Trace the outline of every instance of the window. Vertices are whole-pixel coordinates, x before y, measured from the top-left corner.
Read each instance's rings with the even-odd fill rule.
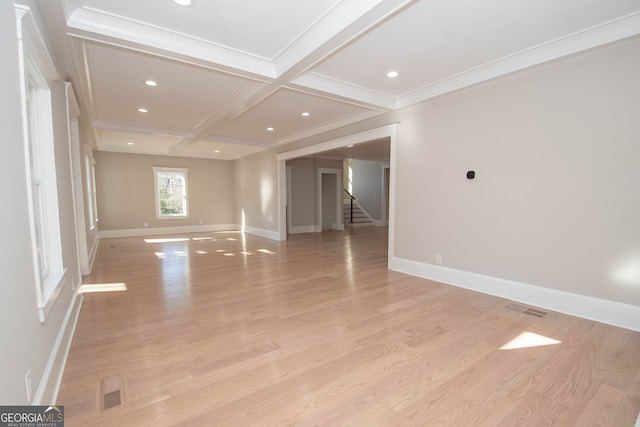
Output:
[[[188,190],[187,186],[188,180],[188,170],[176,168],[164,168],[154,167],[156,210],[156,215],[158,219],[174,218],[188,218]]]
[[[89,222],[89,229],[93,231],[96,226],[97,220],[96,185],[95,178],[95,162],[90,155],[90,149],[86,144],[84,148],[85,152],[85,176],[86,184],[87,202]]]
[[[52,98],[49,82],[59,78],[55,67],[46,53],[46,49],[39,44],[41,38],[29,9],[16,4],[16,10],[20,32],[19,47],[21,52],[20,65],[22,73],[22,81],[24,136],[24,144],[30,226],[30,234],[33,250],[34,275],[37,293],[37,301],[40,321],[44,322],[64,284],[66,271],[63,265],[56,176],[52,105]]]

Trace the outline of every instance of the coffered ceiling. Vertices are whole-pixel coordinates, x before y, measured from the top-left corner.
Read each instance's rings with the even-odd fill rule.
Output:
[[[98,150],[226,159],[233,159],[392,111],[436,96],[525,68],[640,33],[640,0],[194,0],[190,6],[181,6],[170,0],[41,0],[37,1],[50,34],[63,73],[73,84],[96,137]],[[388,71],[397,71],[397,77],[387,78]],[[156,86],[144,84],[151,79]]]

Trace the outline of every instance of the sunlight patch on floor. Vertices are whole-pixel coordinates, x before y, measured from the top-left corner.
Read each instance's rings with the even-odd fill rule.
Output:
[[[158,238],[154,239],[144,239],[145,243],[164,243],[179,242],[188,241],[191,239],[187,238]]]
[[[102,284],[83,284],[80,288],[80,293],[89,293],[110,292],[127,291],[127,287],[126,283],[104,283]]]
[[[524,332],[519,335],[501,347],[500,346],[500,350],[509,350],[527,348],[543,346],[554,345],[562,342],[549,337],[530,332]]]

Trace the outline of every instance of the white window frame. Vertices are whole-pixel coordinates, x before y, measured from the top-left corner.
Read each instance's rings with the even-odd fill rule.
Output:
[[[157,219],[185,219],[189,217],[189,202],[188,179],[188,169],[184,168],[153,167],[154,177],[155,210]],[[158,178],[160,174],[164,174],[162,173],[179,174],[184,177],[184,213],[178,214],[161,214],[161,206],[159,182]]]
[[[22,119],[28,201],[33,262],[37,299],[37,305],[40,321],[44,323],[63,287],[66,282],[66,270],[63,265],[56,174],[52,103],[50,83],[59,79],[59,74],[48,52],[31,11],[27,6],[15,5],[16,15],[22,102]]]

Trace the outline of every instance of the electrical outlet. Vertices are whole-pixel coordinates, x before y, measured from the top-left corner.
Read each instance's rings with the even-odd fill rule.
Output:
[[[144,224],[145,229],[147,226],[148,228],[148,224],[146,221]]]
[[[32,371],[28,370],[25,375],[25,381],[27,397],[27,400],[30,404],[32,400],[32,385],[31,372]]]
[[[442,263],[442,255],[440,254],[436,254],[435,258],[436,264],[441,265]]]

